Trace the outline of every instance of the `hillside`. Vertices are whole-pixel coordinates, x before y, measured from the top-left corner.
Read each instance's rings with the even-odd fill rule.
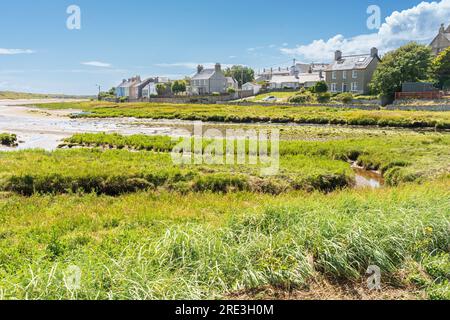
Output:
[[[54,94],[46,94],[26,93],[22,92],[4,91],[0,91],[0,99],[9,99],[13,100],[24,99],[60,99],[64,98],[71,99],[82,99],[91,98],[91,96],[78,96],[74,95]]]

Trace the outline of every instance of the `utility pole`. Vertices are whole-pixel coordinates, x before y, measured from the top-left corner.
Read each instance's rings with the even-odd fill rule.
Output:
[[[96,87],[98,87],[98,100],[100,100],[101,86],[97,84]]]

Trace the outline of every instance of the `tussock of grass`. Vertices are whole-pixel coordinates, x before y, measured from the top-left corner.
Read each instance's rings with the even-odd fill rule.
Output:
[[[16,146],[17,144],[17,137],[15,134],[1,133],[0,134],[0,145],[11,146]]]
[[[79,103],[65,103],[39,104],[38,107],[49,109],[79,109],[89,112],[79,116],[93,118],[116,117],[128,117],[162,119],[198,120],[205,121],[242,123],[263,122],[308,124],[324,124],[389,127],[420,128],[450,129],[450,114],[446,112],[406,111],[396,111],[386,110],[372,111],[349,109],[339,109],[328,107],[310,107],[272,106],[268,107],[256,106],[247,107],[228,105],[206,105],[172,104],[132,103],[118,104],[103,102],[81,102]]]

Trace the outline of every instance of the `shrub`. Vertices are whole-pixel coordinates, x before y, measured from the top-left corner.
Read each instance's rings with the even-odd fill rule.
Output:
[[[313,92],[318,93],[326,93],[328,91],[328,87],[325,81],[318,81],[314,87],[312,87]]]
[[[290,97],[288,101],[291,103],[309,103],[314,102],[315,98],[314,96],[311,92],[305,91],[301,92],[291,97]]]
[[[11,134],[4,133],[0,134],[0,143],[1,145],[12,146],[16,146],[17,144],[17,137],[15,134]]]
[[[331,94],[327,92],[323,93],[317,94],[317,102],[322,103],[328,103],[331,99]]]
[[[230,87],[227,89],[227,93],[232,94],[236,93],[236,90],[234,88]]]
[[[351,103],[353,100],[353,94],[346,92],[347,93],[342,93],[337,95],[335,98],[336,100],[341,102],[345,104]]]

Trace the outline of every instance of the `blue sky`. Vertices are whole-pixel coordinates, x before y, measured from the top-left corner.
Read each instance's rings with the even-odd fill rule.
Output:
[[[0,90],[76,94],[92,94],[96,92],[96,83],[106,89],[119,83],[122,78],[138,74],[142,76],[161,75],[177,78],[192,74],[197,63],[245,64],[257,69],[279,65],[286,66],[293,57],[305,62],[320,62],[331,59],[331,52],[336,49],[343,49],[349,53],[370,49],[370,45],[378,43],[387,50],[405,40],[398,38],[399,33],[420,41],[428,41],[441,22],[450,23],[450,0],[443,0],[435,5],[428,3],[424,8],[414,9],[421,1],[411,0],[392,1],[388,0],[333,0],[311,1],[287,0],[268,1],[254,0],[228,0],[154,1],[132,0],[125,1],[109,0],[15,0],[2,3],[2,12],[0,22]],[[368,6],[375,4],[380,7],[384,24],[382,31],[368,30],[366,23]],[[67,7],[74,4],[81,8],[81,30],[66,29]],[[359,38],[368,34],[371,39]],[[391,17],[390,21],[385,21],[385,17]],[[399,10],[399,15],[392,14]]]

